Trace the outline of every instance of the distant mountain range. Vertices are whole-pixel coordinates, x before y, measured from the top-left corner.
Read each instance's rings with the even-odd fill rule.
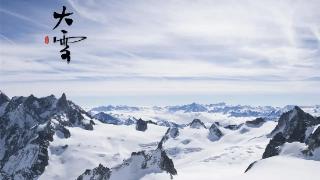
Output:
[[[95,114],[98,112],[130,112],[151,110],[154,111],[163,111],[175,113],[175,112],[194,113],[200,112],[215,113],[220,113],[225,114],[232,117],[258,117],[273,118],[277,118],[283,113],[291,110],[297,105],[288,105],[283,107],[261,106],[237,105],[229,105],[225,103],[221,102],[222,103],[210,104],[201,104],[193,103],[184,105],[168,106],[161,107],[157,106],[151,107],[142,107],[121,105],[115,106],[110,105],[106,106],[101,106],[93,108],[88,112]],[[298,106],[303,109],[307,112],[316,115],[320,115],[320,105],[316,105],[312,106]]]
[[[218,119],[244,119],[263,118],[269,120],[276,120],[284,113],[294,109],[295,105],[288,105],[283,107],[261,106],[237,105],[228,105],[225,103],[210,104],[206,105],[202,104],[192,103],[190,104],[175,106],[166,106],[162,107],[156,106],[151,107],[121,106],[111,106],[113,105],[95,107],[88,111],[92,116],[106,123],[113,124],[131,124],[138,119],[141,118],[156,122],[160,125],[169,127],[173,124],[174,125],[180,124],[182,127],[191,120],[195,118],[207,118],[211,119],[211,116],[217,116]],[[298,106],[303,110],[315,116],[320,116],[320,105],[316,105],[312,106]],[[173,123],[172,119],[176,119]]]

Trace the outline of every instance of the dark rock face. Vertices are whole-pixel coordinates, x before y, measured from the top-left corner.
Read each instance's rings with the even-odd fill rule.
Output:
[[[237,130],[244,124],[240,124],[238,125],[228,125],[224,127],[224,128],[232,130]]]
[[[145,121],[140,118],[136,123],[136,130],[139,131],[143,131],[147,130],[147,123],[148,125],[147,121]]]
[[[106,180],[113,179],[111,180],[121,179],[124,173],[132,172],[132,174],[126,174],[126,178],[129,180],[134,180],[139,179],[146,175],[146,174],[155,173],[165,172],[169,173],[171,177],[177,174],[177,172],[175,168],[172,160],[168,157],[166,153],[163,149],[158,147],[156,150],[148,151],[149,152],[144,151],[134,152],[130,155],[132,156],[128,159],[123,161],[123,163],[117,166],[110,169],[101,165],[93,170],[87,170],[81,175],[76,179],[81,180],[85,179],[100,180]]]
[[[253,162],[249,165],[245,171],[245,173],[251,169],[258,161],[255,161]]]
[[[69,107],[69,106],[65,93],[63,93],[61,97],[58,99],[57,104],[57,109],[62,110],[70,108]]]
[[[177,174],[177,170],[175,169],[173,161],[168,157],[165,151],[161,150],[160,168],[161,169],[167,172],[171,175],[175,175]]]
[[[223,134],[214,122],[210,127],[209,130],[208,139],[212,141],[216,141],[220,139],[223,135]]]
[[[170,134],[171,128],[168,128],[168,129],[165,134],[162,138],[158,144],[158,149],[163,149],[163,144],[170,138]]]
[[[276,134],[270,141],[265,150],[265,152],[264,152],[262,157],[263,159],[278,155],[281,149],[280,149],[282,145],[286,142],[286,139],[284,138],[282,133],[280,132]]]
[[[5,103],[10,101],[9,97],[5,95],[5,94],[0,91],[0,106],[4,104]]]
[[[169,133],[171,138],[177,138],[175,137],[179,136],[179,131],[178,127],[172,127],[171,129],[170,127],[170,132]]]
[[[316,130],[309,136],[306,143],[308,146],[308,148],[303,152],[306,154],[310,156],[313,156],[312,151],[316,150],[315,149],[320,147],[320,126],[318,126]]]
[[[261,127],[266,121],[262,118],[257,118],[254,120],[250,121],[246,121],[245,124],[249,127],[255,127],[253,128]]]
[[[305,133],[308,127],[310,127],[316,125],[320,123],[319,120],[318,120],[309,114],[300,109],[299,107],[295,106],[294,109],[286,113],[282,114],[280,118],[279,119],[278,124],[275,129],[271,132],[271,136],[273,136],[278,133],[281,132],[283,135],[286,140],[287,138],[287,142],[292,142],[297,141],[302,143],[305,142],[306,138],[306,134]]]
[[[320,130],[319,126],[310,136],[307,132],[308,129],[316,127],[317,124],[320,124],[320,121],[302,110],[296,106],[291,110],[282,114],[279,119],[278,123],[276,127],[270,134],[272,138],[266,148],[264,153],[262,157],[263,159],[279,155],[279,154],[284,143],[288,142],[290,143],[296,141],[296,142],[305,143],[309,146],[307,149],[302,152],[307,155],[312,155],[312,151],[320,146]],[[254,162],[248,167],[246,171],[247,171],[256,163]]]
[[[116,118],[109,114],[102,112],[99,113],[93,116],[95,118],[104,123],[117,125],[123,123],[117,118]]]
[[[102,166],[104,165],[99,164],[99,166],[91,170],[87,169],[84,173],[77,178],[77,180],[82,180],[87,178],[85,177],[89,177],[90,180],[108,180],[110,177],[111,172],[109,168]]]
[[[189,124],[190,128],[200,129],[198,128],[206,128],[205,124],[199,119],[195,119]]]
[[[0,179],[35,179],[44,172],[45,168],[48,164],[48,147],[50,142],[53,141],[53,136],[56,132],[59,138],[66,138],[70,137],[70,133],[67,127],[72,126],[79,126],[88,129],[92,129],[92,125],[88,118],[90,118],[82,109],[66,99],[64,94],[60,99],[56,99],[53,95],[42,98],[37,98],[32,95],[28,97],[14,97],[7,102],[7,98],[3,98],[6,102],[2,105],[3,111],[0,115],[0,145],[1,149],[0,160]],[[0,96],[5,97],[5,95]]]

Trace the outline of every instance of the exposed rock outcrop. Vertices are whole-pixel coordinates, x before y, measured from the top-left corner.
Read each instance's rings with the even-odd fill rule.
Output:
[[[148,125],[147,121],[145,121],[140,118],[141,119],[137,120],[136,125],[136,130],[139,131],[146,131],[147,129],[147,123]]]
[[[278,124],[275,129],[271,132],[271,136],[273,136],[280,132],[282,133],[287,142],[292,142],[297,141],[302,143],[305,142],[306,138],[306,133],[307,128],[316,125],[320,123],[319,120],[318,120],[309,114],[300,109],[299,107],[295,106],[294,109],[283,114],[281,116],[279,119]]]
[[[88,179],[101,180],[117,180],[121,179],[132,180],[137,180],[148,174],[153,173],[158,173],[165,172],[169,173],[171,177],[177,174],[177,172],[174,166],[173,162],[159,144],[157,149],[146,152],[147,151],[132,152],[131,157],[123,161],[123,163],[110,169],[101,165],[93,170],[86,170],[83,174],[78,177],[78,180]]]
[[[249,165],[245,171],[245,173],[251,169],[258,161],[255,161],[253,162]]]
[[[101,164],[99,164],[99,166],[93,169],[92,170],[88,169],[81,175],[76,179],[79,180],[83,180],[87,179],[92,180],[108,180],[110,178],[111,170],[109,168],[105,167]]]
[[[279,119],[278,123],[274,130],[270,133],[271,139],[264,152],[262,158],[263,159],[279,155],[281,151],[282,146],[286,143],[290,143],[295,142],[305,143],[309,147],[302,152],[305,154],[311,156],[314,149],[318,148],[320,145],[320,130],[319,126],[317,126],[320,122],[318,119],[303,111],[299,107],[295,106],[292,110],[282,114]],[[247,171],[253,167],[255,163],[249,165],[246,171]],[[310,129],[316,128],[314,127],[318,127],[311,133],[309,133]]]
[[[308,146],[307,149],[303,152],[306,154],[310,156],[314,155],[313,154],[313,151],[318,148],[320,148],[320,126],[318,126],[314,131],[308,138],[306,142],[307,146]]]
[[[242,127],[243,124],[238,124],[240,125],[230,125],[224,126],[224,128],[232,130],[237,130]]]
[[[0,106],[4,104],[5,103],[10,101],[9,97],[0,91]]]
[[[171,138],[177,138],[175,137],[179,136],[179,128],[177,127],[171,127],[169,133]]]
[[[286,141],[286,139],[284,138],[282,133],[280,132],[276,134],[270,141],[266,148],[264,153],[263,154],[262,158],[264,159],[270,157],[278,155],[281,149],[281,147]]]
[[[190,128],[198,129],[202,128],[206,128],[205,124],[199,119],[194,119],[189,125]]]
[[[212,141],[216,141],[220,139],[223,135],[223,134],[215,123],[214,123],[210,126],[209,130],[208,139]]]
[[[257,118],[255,119],[250,121],[246,121],[245,123],[248,127],[252,127],[257,128],[262,126],[266,121],[262,118]]]

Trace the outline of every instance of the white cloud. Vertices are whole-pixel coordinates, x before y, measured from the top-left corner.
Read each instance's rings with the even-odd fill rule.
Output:
[[[169,0],[165,1],[151,0],[69,0],[70,4],[83,19],[77,20],[78,28],[72,29],[72,33],[89,36],[87,40],[71,46],[72,58],[71,64],[67,65],[61,61],[57,46],[53,49],[43,46],[39,41],[32,43],[23,43],[15,46],[9,45],[5,42],[0,42],[1,54],[1,72],[0,82],[5,84],[5,90],[22,92],[27,90],[41,92],[48,86],[57,86],[57,90],[64,86],[72,93],[94,94],[113,93],[120,94],[141,93],[194,93],[227,92],[236,93],[256,91],[263,92],[316,92],[320,81],[305,81],[311,78],[320,77],[319,66],[320,0],[286,0],[281,1],[273,0],[268,1],[246,0]],[[23,82],[32,83],[25,89],[16,89]],[[33,34],[32,37],[42,38],[43,35]],[[38,86],[40,90],[35,90],[34,86]]]

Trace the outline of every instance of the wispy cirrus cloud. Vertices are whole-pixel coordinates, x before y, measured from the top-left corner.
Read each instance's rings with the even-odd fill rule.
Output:
[[[71,28],[70,33],[89,36],[87,40],[71,46],[72,58],[71,64],[67,65],[59,59],[59,46],[46,46],[41,42],[44,34],[55,35],[50,28],[35,26],[38,30],[33,33],[22,29],[20,33],[25,33],[27,37],[12,38],[10,32],[0,30],[2,35],[17,43],[13,45],[3,38],[0,42],[1,56],[0,81],[5,90],[19,94],[27,92],[41,93],[55,85],[53,93],[64,91],[79,95],[96,95],[111,94],[124,95],[131,94],[142,95],[146,93],[151,94],[178,94],[229,93],[238,94],[250,92],[262,93],[313,93],[317,92],[320,62],[320,42],[319,38],[320,30],[320,2],[316,0],[305,1],[301,0],[267,1],[245,0],[241,1],[231,0],[226,1],[218,0],[181,1],[173,0],[164,1],[152,0],[68,0],[68,9],[75,12],[75,23]],[[15,8],[22,8],[17,4],[13,6],[4,6],[1,11],[13,20],[20,19],[32,24],[37,23],[53,26],[54,22],[51,16],[53,11],[59,10],[59,5],[49,6],[41,5],[41,13],[47,14],[38,20],[32,15],[22,13],[10,12]],[[16,89],[22,84],[30,84],[24,89]]]

